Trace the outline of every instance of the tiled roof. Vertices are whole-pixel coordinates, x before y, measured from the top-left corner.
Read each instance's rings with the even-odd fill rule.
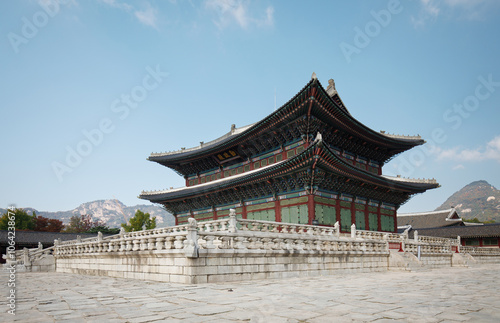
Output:
[[[218,138],[207,143],[200,144],[199,146],[172,152],[152,153],[147,160],[158,162],[165,165],[184,160],[188,158],[196,158],[204,154],[210,154],[217,150],[225,149],[235,145],[246,138],[258,132],[272,124],[281,123],[286,121],[291,111],[298,107],[297,102],[305,102],[313,98],[317,101],[319,99],[323,102],[332,107],[330,112],[327,107],[321,107],[328,110],[326,114],[336,123],[349,125],[349,132],[365,141],[383,145],[392,149],[404,147],[403,151],[426,142],[419,136],[408,136],[392,135],[375,131],[365,125],[350,115],[337,93],[332,98],[317,79],[313,78],[292,98],[286,103],[278,109],[259,121],[250,125],[238,128]],[[302,104],[299,111],[307,111],[307,107]],[[313,88],[317,89],[316,94],[312,95],[309,91]],[[393,152],[390,155],[398,154]]]
[[[456,226],[436,228],[424,229],[417,229],[419,236],[430,236],[448,238],[457,238],[458,235],[462,238],[494,237],[500,237],[500,224],[494,223],[496,224],[487,224],[475,226]],[[409,237],[413,238],[414,229],[409,232]]]
[[[75,240],[79,234],[83,239],[97,236],[97,234],[79,233],[72,233],[50,232],[26,231],[21,231],[17,230],[15,233],[15,241],[17,245],[36,244],[40,242],[44,245],[52,245],[56,239],[61,239],[62,241],[71,240]],[[5,245],[8,240],[8,230],[0,230],[0,244]]]
[[[398,226],[404,226],[411,225],[412,229],[433,228],[452,226],[456,226],[457,225],[462,226],[463,222],[459,216],[455,209],[450,209],[446,210],[434,211],[418,213],[397,214],[397,220]]]
[[[261,178],[271,173],[283,172],[288,170],[291,166],[304,167],[308,162],[313,163],[317,162],[335,166],[335,171],[347,176],[372,183],[381,187],[408,192],[413,194],[423,192],[428,189],[435,188],[440,185],[435,181],[419,181],[393,180],[393,178],[377,175],[361,169],[347,163],[336,155],[326,144],[325,146],[319,133],[317,139],[303,152],[289,159],[254,170],[240,174],[198,185],[167,190],[151,191],[143,191],[139,198],[157,202],[182,198],[189,198],[199,194],[207,194],[216,190],[220,190],[244,183],[248,183],[250,180]],[[318,152],[317,148],[321,148],[324,153],[317,156]]]

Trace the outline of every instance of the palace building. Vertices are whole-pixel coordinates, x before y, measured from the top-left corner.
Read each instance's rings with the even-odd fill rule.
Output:
[[[336,90],[332,79],[325,90],[314,73],[312,79],[287,103],[260,121],[238,129],[233,125],[228,133],[219,138],[192,148],[166,153],[153,153],[148,159],[170,168],[185,178],[186,187],[156,191],[143,191],[139,197],[162,205],[176,217],[176,224],[186,224],[190,216],[199,221],[218,219],[229,216],[229,209],[235,209],[238,217],[250,219],[305,224],[333,225],[338,221],[343,232],[349,232],[353,223],[357,229],[378,231],[397,232],[396,210],[413,195],[440,186],[435,180],[420,180],[386,176],[382,174],[382,166],[396,155],[424,143],[420,136],[398,136],[372,130],[355,119],[347,109]]]

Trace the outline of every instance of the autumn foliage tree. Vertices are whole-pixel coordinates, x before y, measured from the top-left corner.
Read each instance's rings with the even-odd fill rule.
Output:
[[[104,226],[103,222],[97,220],[93,220],[91,215],[87,214],[83,215],[83,214],[79,216],[77,215],[73,216],[70,218],[70,222],[66,227],[65,232],[77,233],[81,233],[90,231],[92,228],[100,226]]]
[[[36,231],[53,232],[61,232],[64,226],[62,221],[60,220],[55,219],[51,219],[41,216],[36,216],[36,213],[34,218],[35,226],[34,230]]]

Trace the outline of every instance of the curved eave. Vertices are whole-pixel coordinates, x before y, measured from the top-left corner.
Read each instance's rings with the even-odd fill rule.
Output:
[[[390,149],[402,149],[407,150],[411,148],[425,143],[424,139],[418,139],[410,137],[408,138],[395,137],[375,131],[360,122],[355,118],[344,108],[340,108],[333,98],[329,96],[325,89],[321,85],[318,80],[318,88],[323,97],[326,97],[334,106],[335,117],[342,121],[346,121],[351,126],[355,126],[358,131],[357,135],[362,135],[364,139],[375,144],[381,144]],[[339,99],[341,102],[339,95],[335,94]]]
[[[281,119],[283,113],[289,105],[296,101],[306,94],[311,85],[315,83],[316,80],[311,80],[291,99],[277,110],[270,114],[259,122],[254,123],[253,125],[244,131],[235,135],[229,136],[227,139],[218,141],[215,145],[207,145],[195,150],[160,156],[151,156],[147,159],[149,160],[157,162],[166,166],[180,162],[185,162],[185,160],[202,158],[206,155],[209,155],[236,145],[240,139],[249,137],[259,132],[259,131],[270,123],[273,123]],[[301,99],[305,102],[307,96]]]
[[[293,104],[293,107],[298,107],[314,96],[318,101],[327,102],[331,109],[321,104],[320,105],[325,108],[331,117],[331,121],[341,128],[348,132],[354,131],[353,135],[359,136],[361,138],[376,145],[380,145],[392,151],[392,156],[422,144],[426,142],[422,139],[404,138],[394,138],[373,130],[369,128],[354,118],[342,104],[341,106],[336,102],[335,97],[341,102],[340,98],[337,93],[333,98],[328,95],[325,90],[317,79],[312,79],[291,99],[277,110],[266,117],[263,120],[252,125],[245,130],[221,140],[215,139],[214,144],[210,144],[184,152],[152,155],[147,159],[169,167],[181,162],[186,162],[205,157],[232,147],[236,145],[245,139],[256,135],[263,129],[267,129],[270,125],[275,125],[284,120],[286,120],[285,115],[289,114],[289,109]],[[319,89],[316,91],[309,91],[313,88]]]
[[[309,168],[313,163],[317,162],[318,167],[337,173],[343,176],[363,181],[387,189],[401,191],[410,194],[422,193],[428,189],[437,188],[438,184],[398,182],[360,169],[347,163],[319,141],[314,143],[302,153],[290,159],[285,160],[278,163],[245,173],[203,184],[171,190],[161,191],[154,193],[143,192],[139,198],[155,202],[163,202],[169,200],[177,200],[185,198],[190,198],[211,193],[215,190],[222,190],[232,188],[242,184],[249,184],[263,181],[275,176],[287,173],[291,170],[295,171],[299,169]]]

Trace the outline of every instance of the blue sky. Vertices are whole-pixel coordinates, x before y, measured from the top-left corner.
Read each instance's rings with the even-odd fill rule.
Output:
[[[333,78],[340,96],[353,116],[373,129],[399,134],[420,135],[429,143],[399,156],[384,167],[384,174],[420,178],[436,178],[442,187],[414,197],[399,210],[404,212],[433,210],[450,195],[472,181],[483,179],[500,188],[500,44],[498,40],[500,3],[494,0],[350,1],[263,1],[211,0],[203,1],[33,0],[29,1],[1,1],[0,6],[0,54],[0,83],[2,94],[0,139],[3,155],[0,162],[0,208],[12,204],[47,211],[72,209],[87,201],[117,198],[129,206],[146,202],[136,198],[141,191],[183,186],[184,180],[171,170],[146,160],[150,153],[195,146],[225,134],[233,123],[238,127],[258,121],[274,111],[275,103],[280,107],[300,90],[315,71],[324,86]]]

